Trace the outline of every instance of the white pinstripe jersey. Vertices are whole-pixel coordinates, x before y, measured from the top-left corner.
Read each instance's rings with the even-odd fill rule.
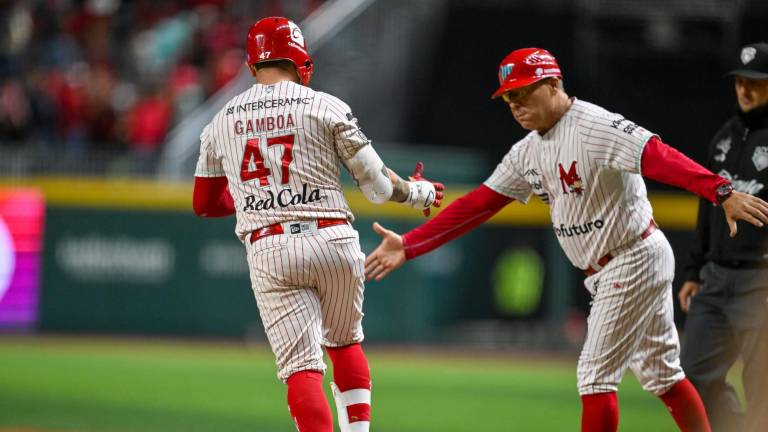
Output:
[[[236,233],[241,240],[254,229],[291,220],[326,218],[345,218],[353,221],[353,216],[344,197],[339,177],[340,162],[353,156],[362,147],[370,143],[360,129],[348,105],[337,98],[290,81],[284,81],[271,85],[256,84],[227,103],[204,129],[200,137],[201,145],[195,176],[202,177],[227,177],[229,190],[234,199],[237,219]]]
[[[571,107],[552,129],[542,136],[535,130],[514,145],[484,184],[497,192],[526,203],[533,192],[549,204],[554,231],[562,247],[572,264],[583,269],[595,264],[603,256],[618,247],[633,241],[647,228],[652,217],[652,209],[648,200],[644,182],[640,174],[642,152],[646,143],[654,134],[619,115],[587,102],[574,99]]]

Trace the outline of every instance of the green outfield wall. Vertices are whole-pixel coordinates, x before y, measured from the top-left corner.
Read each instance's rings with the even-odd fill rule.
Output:
[[[41,189],[47,201],[39,323],[40,331],[63,332],[245,337],[263,337],[257,307],[252,295],[243,245],[233,236],[234,218],[202,219],[194,216],[190,210],[191,186],[124,179],[111,181],[80,179],[42,178],[25,180],[24,186]],[[568,264],[552,232],[545,205],[536,200],[527,206],[514,203],[478,230],[408,264],[381,282],[369,282],[366,287],[364,328],[369,341],[450,341],[471,322],[563,321],[572,310],[587,304],[580,273]],[[375,220],[398,232],[412,228],[423,220],[419,213],[395,204],[372,206],[356,190],[346,193],[358,218],[354,224],[359,232],[363,251],[371,251],[379,242],[369,225]],[[658,222],[667,231],[684,234],[693,224],[696,201],[662,194],[653,198]],[[448,201],[467,191],[468,187],[451,186]]]

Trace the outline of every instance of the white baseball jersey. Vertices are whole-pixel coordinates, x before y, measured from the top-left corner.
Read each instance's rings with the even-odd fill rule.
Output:
[[[674,325],[671,284],[674,276],[674,256],[666,238],[659,229],[645,239],[639,238],[651,221],[652,211],[640,173],[643,148],[653,134],[621,116],[589,103],[574,99],[572,106],[554,127],[543,135],[533,131],[512,148],[485,184],[497,192],[525,203],[533,192],[549,204],[555,233],[570,261],[578,268],[594,267],[601,270],[585,280],[585,285],[593,297],[588,322],[587,335],[577,368],[580,395],[616,391],[627,367],[631,368],[645,389],[659,396],[685,377],[679,363],[679,339]],[[615,257],[602,267],[596,263],[609,252]]]
[[[236,234],[245,243],[253,290],[268,340],[275,355],[279,378],[285,382],[293,373],[304,370],[325,371],[322,346],[341,346],[363,341],[362,308],[364,288],[364,258],[356,231],[349,223],[319,229],[315,219],[354,219],[344,197],[339,177],[340,162],[350,158],[362,147],[370,143],[360,129],[348,106],[335,97],[289,81],[284,81],[273,85],[256,84],[227,103],[201,134],[201,149],[195,175],[199,177],[227,177],[229,190],[235,201],[237,219]],[[283,224],[283,234],[271,235],[251,242],[248,236],[252,231],[276,223]]]
[[[532,193],[541,197],[549,206],[555,234],[571,263],[582,270],[595,265],[601,257],[620,246],[635,241],[648,226],[652,216],[652,211],[640,173],[643,147],[653,134],[618,114],[612,113],[596,105],[574,99],[571,107],[554,127],[542,136],[535,130],[515,144],[485,183],[496,192],[526,203]]]
[[[229,190],[234,199],[237,217],[236,233],[241,240],[254,229],[291,220],[302,220],[322,218],[354,219],[344,197],[339,177],[340,160],[352,157],[362,147],[370,142],[361,131],[348,105],[337,98],[290,81],[283,81],[273,85],[256,84],[228,102],[201,134],[201,147],[195,177],[227,177]]]

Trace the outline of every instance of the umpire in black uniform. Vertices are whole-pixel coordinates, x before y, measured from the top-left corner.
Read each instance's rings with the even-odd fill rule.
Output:
[[[768,303],[768,228],[758,228],[745,223],[738,227],[740,234],[735,238],[730,238],[727,223],[720,210],[704,200],[699,203],[698,222],[691,263],[687,267],[687,280],[679,292],[680,307],[688,313],[681,356],[684,371],[700,393],[715,431],[768,430],[768,425],[756,419],[768,409],[765,393],[768,389]],[[732,71],[739,109],[736,115],[727,121],[714,137],[710,145],[707,168],[731,180],[735,189],[768,200],[768,43],[755,43],[741,49],[737,69]],[[743,380],[747,403],[746,414],[733,387],[726,382],[726,374],[740,355],[744,363]]]

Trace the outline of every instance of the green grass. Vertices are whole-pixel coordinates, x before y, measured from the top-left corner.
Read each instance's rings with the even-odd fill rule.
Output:
[[[296,432],[286,410],[284,385],[276,379],[273,357],[267,348],[241,345],[95,339],[29,338],[0,338],[0,431],[17,430],[183,432],[216,431]],[[580,403],[575,387],[575,361],[552,359],[446,353],[412,353],[373,348],[368,350],[373,376],[373,432],[542,431],[575,431],[579,429]],[[619,393],[621,414],[620,431],[675,431],[675,426],[662,404],[654,397],[642,391],[629,372]]]

